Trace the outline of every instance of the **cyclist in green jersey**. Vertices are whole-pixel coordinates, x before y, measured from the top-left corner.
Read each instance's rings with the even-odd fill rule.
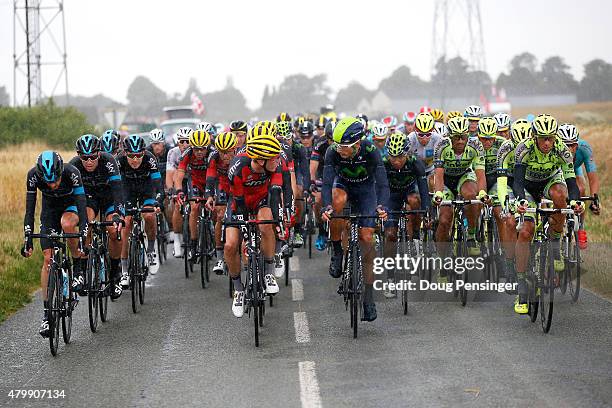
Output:
[[[544,198],[552,200],[554,208],[565,208],[569,194],[570,204],[577,214],[581,214],[584,209],[583,203],[579,201],[580,196],[576,180],[571,152],[557,135],[558,125],[556,119],[549,115],[543,114],[536,117],[532,123],[533,138],[525,140],[517,146],[515,156],[514,181],[514,189],[518,202],[517,210],[519,214],[524,214],[529,206],[534,206]],[[516,253],[516,269],[517,273],[519,298],[515,304],[515,312],[521,314],[528,313],[527,298],[526,269],[530,253],[529,245],[532,239],[535,228],[533,219],[526,217],[526,221],[518,234]],[[550,220],[552,245],[555,254],[554,265],[555,271],[560,272],[565,267],[560,257],[560,239],[565,223],[565,214],[552,214]]]
[[[455,117],[448,122],[449,132],[449,138],[442,139],[436,147],[434,154],[434,204],[438,206],[443,199],[452,200],[459,193],[463,199],[469,200],[486,198],[486,185],[484,155],[482,144],[478,140],[472,139],[468,140],[469,128],[468,118],[463,117]],[[453,212],[451,206],[442,206],[439,211],[439,223],[436,233],[436,240],[438,244],[439,253],[444,254],[446,249],[444,243],[449,241],[449,233],[451,225]],[[469,228],[467,241],[469,254],[475,256],[479,255],[480,251],[475,241],[475,236],[480,205],[467,205],[465,211],[467,216]],[[441,271],[440,279],[442,282],[447,279],[445,271]]]
[[[497,165],[498,169],[497,188],[498,197],[500,204],[504,207],[506,215],[502,216],[503,224],[500,224],[500,239],[504,250],[505,260],[506,278],[508,282],[514,282],[516,279],[515,260],[515,252],[517,235],[516,232],[516,219],[511,213],[515,207],[508,205],[507,200],[514,200],[515,196],[512,188],[514,179],[513,174],[515,158],[515,150],[517,145],[523,141],[531,137],[531,124],[524,119],[519,119],[512,124],[511,129],[511,139],[504,142],[499,149],[497,156]]]
[[[469,121],[469,138],[477,138],[478,123],[483,114],[482,108],[477,105],[471,105],[465,108],[464,115]]]

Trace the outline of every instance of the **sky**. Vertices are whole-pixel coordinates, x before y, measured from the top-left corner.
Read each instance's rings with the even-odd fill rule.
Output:
[[[87,96],[102,93],[125,104],[128,86],[137,75],[144,75],[167,93],[184,92],[190,78],[194,77],[203,93],[219,90],[225,86],[228,77],[232,77],[234,85],[243,92],[250,108],[258,108],[265,85],[279,85],[285,76],[297,73],[312,75],[327,73],[329,85],[337,91],[354,79],[373,90],[400,65],[406,65],[422,79],[430,77],[434,6],[434,0],[408,0],[346,1],[342,0],[276,1],[231,0],[221,1],[181,0],[168,1],[150,0],[64,0],[70,94]],[[480,0],[480,9],[487,70],[493,79],[506,70],[512,56],[525,51],[533,53],[540,62],[553,55],[563,57],[577,79],[582,77],[584,64],[597,57],[612,63],[612,24],[608,21],[612,11],[612,2],[597,0],[570,1],[566,0]],[[13,94],[13,0],[0,0],[0,84]],[[52,43],[42,42],[42,56],[56,56]],[[43,76],[43,88],[51,89],[57,75]],[[454,9],[451,26],[460,27],[463,15]],[[53,4],[55,0],[42,0],[42,5]],[[23,77],[18,76],[18,84],[25,84]],[[23,86],[17,93],[19,97],[24,94]]]

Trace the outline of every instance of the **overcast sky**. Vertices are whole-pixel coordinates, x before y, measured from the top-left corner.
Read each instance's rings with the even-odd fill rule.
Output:
[[[401,64],[409,65],[413,72],[425,79],[430,76],[431,38],[434,9],[434,0],[410,0],[344,1],[340,0],[278,1],[229,0],[221,1],[177,0],[65,0],[68,64],[70,93],[89,96],[99,92],[125,103],[127,88],[136,75],[145,75],[167,93],[184,92],[190,77],[196,78],[201,90],[207,92],[222,89],[228,76],[233,77],[235,86],[244,93],[250,108],[259,106],[265,84],[278,85],[286,75],[300,72],[311,75],[323,72],[328,74],[328,83],[336,90],[355,79],[372,89]],[[600,0],[484,0],[480,1],[487,69],[494,79],[505,70],[511,57],[523,51],[533,52],[541,61],[552,55],[561,55],[577,78],[582,78],[584,64],[594,58],[601,58],[612,63],[612,23],[612,2]],[[13,0],[0,0],[0,84],[13,94]],[[43,79],[48,84],[56,78]],[[54,0],[42,0],[43,5]]]

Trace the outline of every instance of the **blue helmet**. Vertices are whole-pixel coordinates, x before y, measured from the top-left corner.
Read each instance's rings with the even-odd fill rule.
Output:
[[[137,134],[133,134],[124,139],[123,143],[125,152],[128,153],[139,153],[145,150],[145,143],[143,138]]]
[[[60,177],[63,171],[63,161],[61,157],[57,152],[51,151],[43,151],[39,156],[37,160],[36,167],[38,175],[42,178],[45,182],[50,183],[56,182]]]
[[[104,152],[112,154],[118,148],[119,142],[119,133],[115,130],[109,129],[105,131],[101,139],[101,148]]]
[[[86,134],[78,138],[76,142],[76,152],[79,154],[83,154],[90,155],[96,153],[100,151],[100,140],[94,135],[90,134]]]
[[[361,138],[365,135],[364,130],[364,126],[361,120],[352,117],[348,117],[339,121],[336,125],[333,131],[333,141],[339,144],[352,144],[362,139]]]

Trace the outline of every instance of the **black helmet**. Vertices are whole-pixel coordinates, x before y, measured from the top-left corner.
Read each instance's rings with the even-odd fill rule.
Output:
[[[324,130],[326,138],[331,139],[333,139],[333,131],[335,126],[335,122],[330,120],[329,122],[328,120],[325,126],[325,130]]]
[[[38,156],[36,167],[38,175],[46,182],[49,183],[56,182],[62,174],[64,166],[63,165],[63,161],[61,157],[57,152],[53,151],[44,151]]]
[[[145,143],[143,138],[137,134],[132,134],[125,139],[123,143],[126,153],[139,153],[145,150]]]
[[[369,120],[366,114],[361,113],[357,115],[356,118],[361,121],[364,127],[364,129],[368,127],[367,126]]]
[[[248,127],[246,123],[245,122],[240,120],[237,120],[230,123],[230,130],[231,132],[235,132],[239,131],[242,132],[246,132],[248,131]]]
[[[314,130],[314,126],[312,122],[310,121],[303,121],[299,126],[298,130],[299,134],[304,135],[313,134]]]
[[[104,152],[112,154],[118,147],[120,138],[119,134],[116,130],[110,129],[105,131],[100,141],[101,143],[101,148]]]
[[[90,134],[86,134],[78,138],[76,142],[76,150],[77,154],[85,154],[90,155],[96,153],[100,150],[100,140],[94,135]]]

